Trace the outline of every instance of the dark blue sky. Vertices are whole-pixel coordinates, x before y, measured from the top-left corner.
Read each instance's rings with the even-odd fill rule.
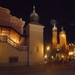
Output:
[[[39,22],[45,26],[44,33],[45,42],[49,42],[48,43],[51,41],[51,37],[52,33],[51,35],[52,31],[51,33],[52,26],[50,22],[52,19],[55,19],[57,22],[58,31],[62,30],[61,29],[62,24],[67,35],[67,38],[68,42],[75,42],[75,0],[0,0],[0,6],[7,8],[11,11],[11,14],[19,18],[22,17],[24,21],[25,20],[27,22],[29,22],[29,17],[32,12],[33,8],[33,5],[37,6],[36,7],[36,11],[38,14],[40,18]]]

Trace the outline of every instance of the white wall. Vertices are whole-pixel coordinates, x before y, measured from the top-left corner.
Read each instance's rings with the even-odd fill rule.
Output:
[[[30,65],[36,64],[40,64],[40,62],[41,62],[43,58],[44,52],[43,39],[43,30],[44,26],[37,25],[31,24],[29,24],[29,60],[30,64],[29,62]],[[36,51],[37,49],[38,46],[38,51]]]

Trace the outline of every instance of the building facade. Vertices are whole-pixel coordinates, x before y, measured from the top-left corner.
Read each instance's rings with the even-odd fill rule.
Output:
[[[20,19],[16,17],[11,15],[10,12],[10,10],[6,8],[0,7],[0,64],[3,65],[33,65],[40,64],[42,61],[44,53],[43,40],[43,28],[45,27],[38,22],[39,21],[39,17],[37,13],[35,11],[35,7],[33,7],[33,11],[30,15],[30,23],[28,23],[28,24],[25,28],[25,32],[27,33],[23,33],[24,29],[25,21],[21,20],[23,19],[21,17]]]
[[[54,25],[52,31],[52,51],[51,52],[53,53],[50,53],[54,56],[53,57],[57,59],[58,58],[62,58],[62,56],[66,56],[64,57],[66,58],[68,54],[68,50],[69,48],[67,42],[66,33],[63,28],[62,26],[61,29],[61,30],[58,34],[58,31],[56,30],[58,30],[55,24]]]
[[[58,31],[55,23],[54,26],[52,29],[52,53],[54,56],[55,58],[57,46],[58,42],[58,32],[57,34]]]
[[[29,39],[28,45],[29,43],[29,59],[28,57],[29,61],[28,61],[30,65],[35,64],[37,64],[42,63],[44,55],[44,44],[43,40],[44,42],[43,38],[43,34],[44,30],[43,31],[44,26],[43,25],[39,23],[39,16],[35,11],[35,6],[33,6],[33,11],[30,15],[30,23],[28,23],[27,27],[25,29],[27,33],[28,35],[29,33],[28,41]],[[40,61],[40,62],[39,63],[39,61]]]

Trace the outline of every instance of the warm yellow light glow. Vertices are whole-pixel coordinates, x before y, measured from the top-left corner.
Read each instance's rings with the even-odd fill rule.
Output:
[[[62,37],[65,37],[64,33],[63,35],[62,33]]]
[[[47,47],[47,50],[51,49],[49,48],[51,47]]]
[[[60,56],[63,58],[64,58],[64,55]]]
[[[75,54],[75,51],[74,52]]]
[[[52,59],[55,57],[51,56]]]
[[[59,51],[59,48],[57,48],[57,51]]]
[[[45,55],[44,58],[47,59],[47,55]]]
[[[74,53],[73,52],[69,52],[69,55],[73,55]]]
[[[11,37],[11,40],[16,43],[18,44],[19,42],[18,43],[18,38],[16,37]]]

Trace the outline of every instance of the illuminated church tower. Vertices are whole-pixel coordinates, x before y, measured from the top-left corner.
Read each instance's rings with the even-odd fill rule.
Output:
[[[54,26],[52,29],[52,54],[55,55],[57,47],[58,39],[57,35],[58,37],[57,32],[57,28],[55,23]]]
[[[66,50],[67,43],[66,38],[66,34],[62,26],[61,31],[59,34],[59,41],[60,45],[61,53],[64,53]]]

